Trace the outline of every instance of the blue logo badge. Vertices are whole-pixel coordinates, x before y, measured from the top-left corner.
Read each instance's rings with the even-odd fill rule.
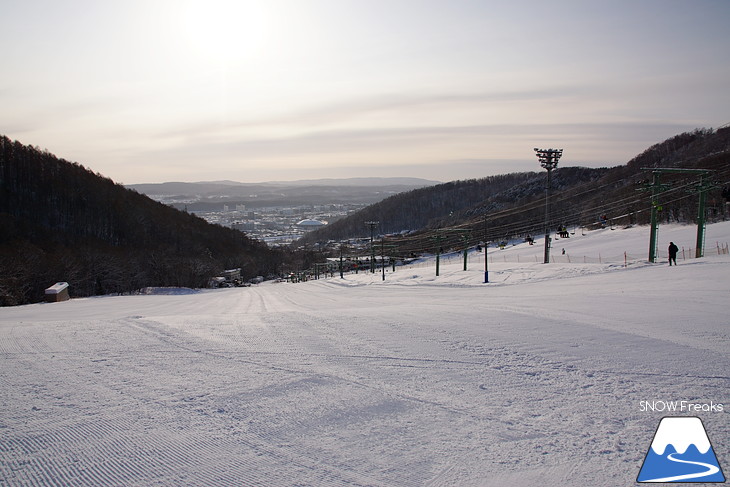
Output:
[[[664,417],[660,422],[637,478],[637,482],[644,483],[670,482],[685,483],[697,483],[725,482],[725,478],[708,437],[701,419],[697,417]]]

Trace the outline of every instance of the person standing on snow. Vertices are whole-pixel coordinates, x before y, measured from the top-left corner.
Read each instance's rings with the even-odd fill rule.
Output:
[[[669,258],[669,265],[671,266],[673,261],[675,266],[677,265],[676,258],[679,249],[678,248],[673,242],[670,242],[670,244],[668,248]]]

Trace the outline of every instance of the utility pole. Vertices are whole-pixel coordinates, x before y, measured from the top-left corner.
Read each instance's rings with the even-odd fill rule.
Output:
[[[385,249],[386,247],[391,248],[398,247],[395,245],[385,245],[385,240],[383,239],[382,238],[380,243],[381,249],[381,257],[382,277],[382,281],[385,281],[385,259],[384,261],[385,253]]]
[[[468,249],[468,243],[471,237],[471,230],[466,230],[462,236],[462,238],[464,245],[464,260],[463,271],[467,271]]]
[[[379,221],[368,221],[364,224],[370,226],[370,237],[371,259],[370,265],[371,269],[371,273],[375,273],[375,266],[374,262],[375,258],[375,252],[373,244],[374,232],[375,227],[379,224]]]
[[[436,275],[438,278],[440,271],[440,260],[441,246],[441,242],[447,237],[444,235],[439,234],[430,238],[436,243]]]
[[[344,278],[343,265],[343,247],[344,245],[341,241],[340,248],[340,255],[339,266],[340,278],[342,279]]]
[[[461,234],[461,237],[464,244],[464,253],[463,255],[464,259],[464,263],[463,270],[466,271],[467,269],[468,249],[467,245],[470,238],[472,230],[470,229],[450,229],[442,231],[452,233],[457,233]]]
[[[542,167],[547,170],[546,198],[545,209],[545,238],[544,259],[544,263],[549,263],[550,253],[550,248],[549,205],[551,186],[551,176],[552,170],[556,168],[559,160],[562,155],[563,149],[544,149],[534,148],[534,150]]]
[[[314,264],[315,268],[315,278],[316,280],[320,279],[320,275],[323,273],[319,270],[324,268],[324,278],[328,277],[327,276],[326,271],[329,264],[327,263],[316,263]]]
[[[447,239],[447,233],[466,233],[471,234],[471,229],[440,229],[435,231],[439,234],[430,238],[435,241],[437,245],[436,260],[436,276],[440,276],[440,264],[441,242]],[[464,270],[466,270],[467,260],[467,250],[465,246],[464,255]],[[468,239],[467,236],[464,240],[465,245]]]
[[[484,256],[485,260],[484,273],[484,283],[489,283],[488,276],[488,254],[487,250],[488,246],[487,231],[487,216],[485,212],[484,221]]]

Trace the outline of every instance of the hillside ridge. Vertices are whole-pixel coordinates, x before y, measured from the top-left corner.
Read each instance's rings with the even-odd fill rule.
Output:
[[[545,230],[545,199],[546,171],[509,174],[447,183],[394,195],[321,229],[311,232],[294,244],[300,246],[369,236],[365,221],[378,221],[377,235],[408,233],[419,242],[413,248],[428,248],[427,240],[436,229],[451,228],[472,229],[470,244],[517,235],[539,234]],[[549,228],[553,230],[560,226],[580,226],[596,224],[604,220],[624,225],[648,222],[650,205],[649,192],[638,191],[644,188],[652,173],[644,168],[672,168],[707,169],[711,171],[714,185],[708,196],[710,217],[718,218],[727,215],[721,188],[730,181],[730,126],[717,130],[701,129],[677,135],[650,147],[623,165],[607,168],[559,167],[553,171]],[[691,193],[698,176],[685,174],[666,174],[660,179],[669,186],[659,197],[662,201],[660,218],[666,222],[692,222],[697,214],[697,197]]]
[[[41,300],[45,288],[58,281],[69,282],[72,295],[81,296],[127,292],[147,286],[177,286],[200,287],[224,269],[241,267],[244,276],[252,277],[276,272],[284,259],[279,253],[235,230],[210,224],[195,216],[169,207],[116,183],[78,164],[58,158],[52,154],[2,136],[0,140],[0,238],[0,305],[21,304]]]

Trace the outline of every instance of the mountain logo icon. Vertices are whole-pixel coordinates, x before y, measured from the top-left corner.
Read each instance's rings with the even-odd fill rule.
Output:
[[[701,419],[697,417],[664,417],[660,422],[637,478],[637,482],[644,483],[661,483],[666,482],[689,483],[720,483],[725,482],[725,478],[709,439]]]

